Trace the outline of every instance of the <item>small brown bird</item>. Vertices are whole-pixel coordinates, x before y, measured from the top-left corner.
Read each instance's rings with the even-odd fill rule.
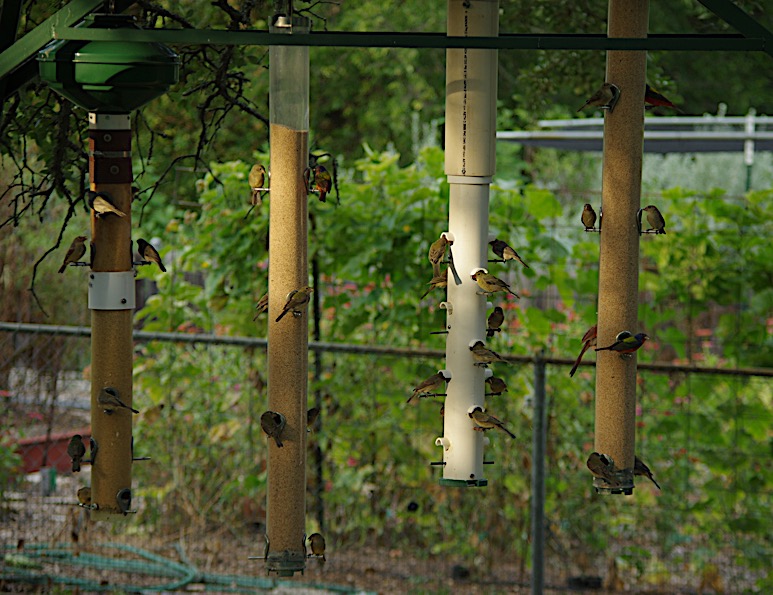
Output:
[[[268,293],[267,293],[261,297],[257,303],[256,308],[256,313],[253,319],[254,322],[260,315],[268,310]]]
[[[594,210],[590,204],[586,203],[584,206],[583,211],[581,217],[581,221],[585,227],[585,231],[593,230],[596,222],[597,216]]]
[[[294,316],[297,317],[301,316],[302,312],[300,307],[305,305],[310,301],[310,297],[313,292],[313,288],[309,286],[306,286],[299,289],[291,291],[287,296],[287,300],[280,314],[276,319],[275,322],[279,322],[288,312],[292,311]]]
[[[311,551],[311,555],[318,558],[321,566],[326,560],[325,553],[326,545],[324,537],[319,533],[314,533],[308,537],[308,542],[310,543]]]
[[[261,189],[265,187],[266,171],[265,167],[261,164],[254,164],[251,169],[248,176],[248,181],[251,188],[251,195],[250,204],[254,206],[258,206],[262,203],[261,194]]]
[[[433,269],[433,275],[436,277],[440,275],[440,264],[445,256],[447,247],[450,243],[442,233],[438,240],[432,243],[428,252],[428,257]]]
[[[606,82],[576,111],[579,112],[589,106],[599,107],[602,109],[607,109],[612,112],[620,94],[619,88],[611,83]]]
[[[316,407],[313,407],[307,410],[307,423],[306,421],[307,428],[311,428],[314,424],[319,416],[320,412],[320,408]]]
[[[480,407],[476,407],[468,416],[473,420],[476,425],[473,429],[477,431],[485,431],[493,428],[497,428],[508,434],[512,438],[516,438],[516,436],[504,426],[503,422],[494,416],[483,412],[483,411]]]
[[[421,382],[413,389],[413,393],[406,402],[408,403],[412,402],[414,398],[424,395],[431,395],[436,394],[439,389],[442,390],[445,388],[445,384],[449,382],[451,378],[446,378],[443,373],[439,371]]]
[[[617,485],[617,481],[614,476],[615,467],[611,460],[605,455],[593,452],[589,457],[586,464],[588,468],[594,476],[602,479],[611,486]]]
[[[72,436],[67,448],[67,453],[72,461],[72,472],[80,472],[82,460],[86,453],[86,449],[81,435],[77,434]]]
[[[661,489],[659,485],[653,476],[651,471],[647,465],[636,456],[635,455],[634,472],[633,470],[635,476],[644,476],[648,477],[659,490]]]
[[[332,179],[330,174],[323,165],[317,165],[314,169],[314,187],[319,193],[319,202],[326,202],[326,195],[332,190]]]
[[[271,411],[266,411],[261,416],[260,421],[262,429],[269,437],[273,438],[278,448],[284,447],[280,437],[286,425],[286,418],[279,413]]]
[[[143,261],[156,263],[162,272],[166,272],[166,269],[163,264],[160,256],[157,250],[148,242],[141,238],[137,240],[138,246],[138,251]]]
[[[102,215],[109,214],[114,214],[120,217],[124,217],[127,215],[118,209],[113,203],[109,194],[105,192],[101,192],[97,193],[89,189],[86,194],[88,203],[91,209],[95,210],[95,216],[99,219]]]
[[[592,325],[585,333],[582,338],[583,345],[582,349],[569,373],[570,377],[573,377],[582,359],[585,352],[591,347],[595,347],[597,343],[597,325]]]
[[[482,271],[478,271],[471,276],[473,280],[475,280],[484,293],[506,292],[519,299],[519,295],[512,291],[509,284],[493,275]]]
[[[85,506],[90,506],[92,502],[91,495],[91,491],[90,487],[85,486],[77,489],[77,496],[79,503]]]
[[[86,236],[77,236],[72,242],[64,258],[63,263],[57,273],[63,273],[67,266],[71,263],[78,262],[85,254],[86,250],[85,241],[87,240]]]
[[[647,221],[650,227],[647,231],[655,231],[656,234],[666,234],[665,227],[665,220],[661,213],[655,205],[649,205],[642,210],[647,215]]]
[[[487,338],[492,338],[496,332],[501,332],[501,327],[504,321],[504,313],[502,307],[496,306],[487,319],[487,330],[486,328]]]
[[[434,276],[429,283],[428,282],[429,287],[420,298],[420,300],[427,296],[429,293],[431,291],[438,288],[446,288],[448,283],[448,266],[443,272]]]
[[[495,255],[504,261],[511,260],[516,260],[527,268],[530,268],[521,258],[516,251],[503,240],[495,239],[489,242]]]
[[[98,396],[98,403],[105,408],[105,413],[111,414],[113,411],[112,407],[123,408],[127,409],[138,415],[139,411],[125,404],[119,396],[117,389],[110,387],[105,387],[100,392]]]
[[[489,388],[489,392],[488,394],[493,396],[503,394],[501,393],[507,392],[507,386],[504,380],[498,377],[492,376],[485,381]]]
[[[486,348],[482,341],[477,341],[473,346],[469,348],[472,353],[472,356],[476,366],[486,367],[490,363],[496,362],[509,363],[495,352]]]

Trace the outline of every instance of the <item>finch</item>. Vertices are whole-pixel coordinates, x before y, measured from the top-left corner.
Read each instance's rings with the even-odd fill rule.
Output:
[[[487,378],[485,382],[489,387],[489,395],[499,395],[507,391],[507,386],[504,380],[498,377],[492,376]]]
[[[447,288],[448,271],[447,267],[446,270],[442,273],[435,275],[428,284],[429,287],[420,298],[420,300],[427,296],[430,291],[437,288]]]
[[[98,396],[98,403],[108,409],[104,409],[106,413],[112,413],[113,410],[108,408],[115,407],[127,409],[136,414],[140,412],[125,404],[120,398],[117,389],[110,387],[106,387],[101,390]]]
[[[423,395],[431,395],[436,393],[439,389],[443,389],[450,379],[445,377],[442,372],[437,372],[437,373],[425,379],[414,388],[412,394],[406,402],[406,403],[410,403],[417,395],[419,398]]]
[[[77,236],[72,242],[65,256],[63,263],[57,273],[63,273],[67,266],[71,263],[77,262],[85,255],[86,249],[85,242],[87,238],[84,236]]]
[[[609,458],[602,454],[593,451],[586,462],[588,468],[594,476],[602,479],[612,486],[616,485],[617,481],[614,476],[615,469],[614,465]]]
[[[306,421],[307,428],[310,428],[316,421],[320,414],[320,410],[318,407],[314,407],[307,410],[307,423]]]
[[[489,242],[495,255],[504,261],[511,260],[516,260],[527,268],[530,268],[521,258],[515,250],[504,241],[497,239],[495,239]]]
[[[276,412],[270,411],[266,411],[261,416],[260,421],[263,431],[270,437],[274,439],[278,448],[284,447],[281,439],[281,434],[286,424],[286,420],[284,416]]]
[[[81,435],[77,434],[72,436],[67,448],[67,453],[72,461],[72,472],[80,472],[82,460],[86,452],[85,444],[84,446]]]
[[[582,359],[585,352],[591,347],[596,346],[597,342],[597,325],[592,325],[585,333],[582,338],[583,346],[569,374],[571,378],[575,373]]]
[[[585,231],[593,230],[596,222],[597,216],[594,210],[590,204],[586,203],[584,206],[583,211],[581,217],[581,221],[585,227]]]
[[[495,352],[486,348],[482,341],[477,341],[473,346],[469,348],[472,353],[472,356],[476,366],[486,367],[490,363],[496,362],[509,363]]]
[[[595,348],[595,352],[608,350],[617,352],[621,354],[630,354],[636,351],[645,343],[649,336],[644,333],[637,333],[636,335],[626,336],[623,338],[618,338],[615,342],[608,346],[600,348]]]
[[[635,462],[633,471],[635,476],[644,476],[648,477],[659,490],[661,489],[659,485],[654,478],[651,471],[647,465],[637,457],[635,455]]]
[[[331,176],[324,166],[318,164],[314,169],[314,187],[319,193],[319,198],[320,202],[326,202],[326,195],[332,190],[332,181]]]
[[[166,269],[163,264],[160,256],[157,250],[148,242],[141,238],[137,240],[138,246],[138,251],[143,261],[156,263],[162,272],[166,272]]]
[[[118,209],[113,203],[108,193],[102,192],[97,193],[89,189],[86,194],[89,206],[95,211],[95,216],[99,219],[102,215],[109,214],[114,214],[120,217],[124,217],[127,215]]]
[[[433,276],[439,276],[440,272],[440,263],[445,256],[446,250],[450,242],[446,238],[442,233],[438,240],[432,243],[429,248],[428,257],[433,269]]]
[[[294,290],[289,293],[285,304],[280,315],[276,318],[275,322],[279,322],[288,312],[292,311],[295,316],[299,316],[303,313],[299,308],[307,304],[313,291],[313,287],[306,286],[296,290]]]
[[[471,276],[473,280],[475,280],[484,293],[506,292],[519,299],[519,295],[512,291],[509,284],[493,275],[482,271],[478,271]]]
[[[647,217],[647,221],[650,226],[649,231],[654,230],[656,234],[666,234],[665,227],[665,221],[661,213],[655,205],[648,205],[643,210]]]
[[[620,94],[620,91],[618,87],[610,83],[605,82],[576,112],[580,112],[588,106],[600,107],[602,109],[607,109],[612,112]]]
[[[308,541],[310,544],[312,555],[320,559],[320,565],[324,564],[326,560],[325,555],[325,550],[326,546],[324,537],[319,533],[314,533],[308,537]]]
[[[254,206],[258,206],[262,203],[261,194],[261,189],[264,188],[266,173],[265,167],[261,164],[254,164],[251,169],[248,176],[248,181],[251,188],[251,195],[250,204]]]
[[[494,416],[489,414],[484,413],[480,407],[476,407],[469,415],[476,425],[473,429],[477,431],[483,431],[494,428],[497,428],[508,434],[512,438],[516,438],[516,436],[504,426],[503,422]]]
[[[646,83],[645,90],[645,109],[650,109],[658,106],[667,107],[674,109],[677,111],[682,112],[679,108],[663,95],[648,85]]]
[[[501,332],[501,327],[504,321],[504,313],[501,307],[497,306],[489,316],[487,320],[487,338],[492,338],[496,332]]]
[[[91,491],[90,487],[85,486],[77,489],[77,496],[79,503],[85,506],[90,506],[92,502],[91,495]]]
[[[259,300],[256,306],[256,313],[253,319],[254,322],[260,315],[268,310],[268,293],[265,293]]]

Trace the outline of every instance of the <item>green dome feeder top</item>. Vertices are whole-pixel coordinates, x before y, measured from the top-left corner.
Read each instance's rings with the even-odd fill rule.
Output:
[[[40,77],[59,93],[77,105],[91,112],[102,113],[129,113],[166,92],[171,85],[178,81],[180,58],[166,45],[159,43],[120,41],[90,41],[58,40],[47,45],[38,55]],[[140,29],[133,17],[126,15],[93,14],[86,17],[82,26],[106,29]]]

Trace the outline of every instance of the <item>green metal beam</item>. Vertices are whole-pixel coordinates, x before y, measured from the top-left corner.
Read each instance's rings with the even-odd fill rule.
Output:
[[[745,12],[734,3],[729,0],[698,0],[701,4],[735,29],[748,38],[761,38],[764,42],[764,51],[773,57],[773,33]]]
[[[192,29],[114,30],[75,28],[61,26],[52,31],[56,39],[80,40],[160,42],[170,44],[249,45],[285,45],[353,47],[440,48],[471,48],[525,50],[635,50],[658,51],[765,51],[764,38],[750,38],[739,35],[652,35],[647,38],[609,38],[604,35],[528,35],[504,34],[497,37],[450,37],[442,33],[326,32],[286,35],[258,31],[196,30]]]

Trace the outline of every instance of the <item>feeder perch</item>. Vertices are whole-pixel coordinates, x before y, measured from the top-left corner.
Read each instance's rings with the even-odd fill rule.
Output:
[[[451,447],[451,442],[449,438],[445,437],[438,437],[435,442],[436,447],[437,446],[442,446],[447,452]]]
[[[430,466],[443,466],[447,464],[443,461],[432,461],[434,462],[430,462]]]
[[[443,309],[447,310],[448,314],[451,315],[453,314],[453,306],[452,302],[444,301],[440,303],[440,308]],[[450,330],[450,325],[448,327]]]

